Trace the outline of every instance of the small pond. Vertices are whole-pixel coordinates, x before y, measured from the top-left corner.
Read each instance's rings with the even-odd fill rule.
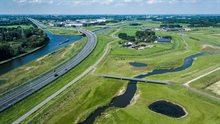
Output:
[[[134,67],[144,67],[148,66],[148,65],[144,63],[134,62],[129,62],[130,65]]]
[[[158,113],[171,117],[176,118],[180,118],[186,115],[186,113],[184,109],[180,106],[176,104],[163,100],[159,100],[161,101],[157,101],[149,105],[148,108],[153,111],[157,113]]]

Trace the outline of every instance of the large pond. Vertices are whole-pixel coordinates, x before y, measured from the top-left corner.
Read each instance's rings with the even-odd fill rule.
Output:
[[[81,39],[82,36],[69,36],[59,35],[55,35],[47,31],[45,31],[48,36],[50,39],[48,44],[44,47],[34,52],[27,55],[13,60],[6,63],[0,65],[0,75],[5,73],[16,68],[29,62],[35,59],[40,58],[40,57],[58,49],[76,41],[80,39]]]
[[[130,81],[127,86],[125,93],[119,96],[114,97],[109,104],[103,107],[101,107],[95,110],[87,119],[80,123],[83,124],[92,124],[98,116],[99,116],[109,108],[114,107],[119,108],[123,108],[130,104],[130,103],[136,92],[137,88],[137,82],[135,81]],[[167,73],[174,72],[176,72],[184,70],[190,67],[192,64],[195,58],[206,55],[213,54],[220,54],[220,52],[202,52],[204,53],[200,53],[189,56],[184,59],[184,64],[181,66],[177,68],[172,69],[158,70],[153,70],[152,72],[145,74],[136,76],[135,78],[144,78],[148,76]]]
[[[183,108],[180,106],[176,104],[174,104],[170,102],[164,100],[161,100],[157,101],[149,105],[148,108],[153,111],[157,113],[158,113],[171,117],[176,118],[180,118],[186,115],[186,113],[184,109],[185,108]]]

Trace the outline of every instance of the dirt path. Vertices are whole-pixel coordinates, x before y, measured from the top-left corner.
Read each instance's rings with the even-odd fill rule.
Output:
[[[189,87],[191,86],[189,86],[190,84],[191,83],[202,78],[206,76],[219,70],[220,70],[220,66],[219,68],[217,68],[213,70],[202,75],[187,82],[183,84],[184,86]]]
[[[218,97],[216,97],[205,92],[203,92],[197,89],[190,86],[190,82],[191,83],[204,77],[217,71],[220,70],[220,66],[219,68],[217,68],[200,76],[189,81],[183,84],[183,86],[194,92],[207,97],[216,101],[220,102],[220,98]]]

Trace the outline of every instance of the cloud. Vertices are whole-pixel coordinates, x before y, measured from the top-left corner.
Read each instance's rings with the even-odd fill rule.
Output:
[[[48,3],[52,4],[56,1],[54,0],[13,0],[14,2],[24,4],[35,4]]]
[[[25,4],[42,4],[42,3],[62,5],[105,5],[122,6],[132,4],[140,5],[147,4],[151,4],[168,3],[170,4],[175,3],[184,2],[191,3],[195,3],[202,0],[12,0],[15,2]]]

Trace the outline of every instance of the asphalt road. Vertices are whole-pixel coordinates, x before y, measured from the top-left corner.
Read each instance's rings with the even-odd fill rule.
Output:
[[[18,87],[15,88],[3,94],[1,94],[0,99],[0,112],[1,112],[12,106],[23,99],[27,97],[46,86],[76,66],[86,58],[90,55],[95,48],[97,43],[97,39],[96,35],[92,32],[85,30],[80,29],[79,31],[84,34],[85,34],[87,38],[87,42],[85,46],[76,56],[60,66],[55,69],[50,71],[43,75]],[[36,21],[32,20],[34,23],[38,23]],[[38,26],[40,25],[38,24],[37,24]]]

